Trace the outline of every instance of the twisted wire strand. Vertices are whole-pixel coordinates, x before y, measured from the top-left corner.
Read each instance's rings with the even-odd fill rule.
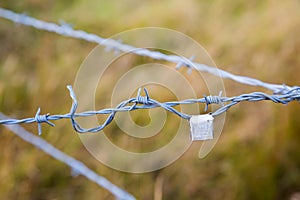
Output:
[[[31,144],[45,152],[45,153],[62,162],[69,166],[72,170],[72,172],[76,172],[76,175],[82,175],[91,181],[95,182],[95,183],[104,188],[113,194],[117,199],[130,200],[136,199],[130,194],[112,183],[104,177],[99,175],[95,172],[89,168],[83,163],[64,153],[40,137],[36,136],[23,128],[22,126],[16,124],[12,125],[5,124],[6,127],[13,132],[18,136],[27,142],[31,143]],[[0,112],[0,119],[4,119],[8,117]]]
[[[65,119],[70,119],[72,125],[75,131],[81,133],[92,132],[92,133],[101,131],[112,122],[117,112],[126,112],[141,109],[150,109],[160,107],[170,112],[175,114],[184,119],[189,120],[192,116],[189,114],[183,113],[174,108],[176,105],[199,104],[203,103],[206,105],[204,111],[206,112],[209,104],[216,104],[220,105],[220,108],[210,114],[213,116],[218,116],[225,112],[233,106],[241,102],[246,101],[254,102],[257,101],[262,101],[266,100],[281,104],[287,104],[292,101],[300,101],[300,87],[295,88],[284,94],[271,95],[260,92],[255,92],[232,97],[221,97],[222,93],[220,92],[219,96],[204,96],[203,98],[195,99],[188,99],[179,101],[161,102],[151,98],[146,88],[144,88],[145,96],[141,96],[141,87],[139,89],[136,97],[125,100],[120,103],[114,108],[106,108],[101,110],[91,111],[85,111],[80,113],[76,113],[78,102],[74,91],[71,85],[67,85],[72,101],[72,105],[69,113],[60,115],[50,115],[49,113],[45,115],[40,115],[40,107],[35,116],[36,117],[20,119],[8,119],[0,120],[0,124],[8,125],[26,123],[38,123],[38,133],[42,134],[41,125],[43,122],[53,126],[55,125],[50,121]],[[83,128],[76,120],[77,117],[84,117],[93,116],[96,115],[109,115],[101,125],[90,128]]]
[[[193,69],[200,71],[206,72],[219,77],[222,78],[230,79],[239,83],[253,86],[257,86],[265,88],[274,92],[274,94],[284,94],[298,86],[293,86],[293,87],[282,84],[277,84],[267,83],[257,79],[244,76],[236,75],[227,71],[208,66],[200,63],[193,62],[194,56],[189,59],[181,56],[173,55],[167,55],[157,51],[153,51],[146,49],[133,47],[135,46],[128,45],[116,40],[103,38],[95,34],[89,33],[82,30],[74,30],[71,26],[64,23],[60,25],[53,23],[40,20],[28,16],[24,14],[17,13],[0,7],[0,17],[7,19],[16,23],[25,25],[33,27],[37,29],[43,30],[56,33],[65,36],[84,40],[90,42],[96,43],[100,45],[105,46],[107,50],[113,50],[116,52],[120,51],[123,52],[131,52],[137,55],[150,57],[157,60],[162,60],[177,64],[176,68],[180,68],[181,66],[185,66],[189,68],[189,73]]]

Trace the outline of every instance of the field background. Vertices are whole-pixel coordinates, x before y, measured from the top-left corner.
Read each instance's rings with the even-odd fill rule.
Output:
[[[48,21],[56,22],[63,20],[74,25],[75,29],[81,29],[107,37],[129,29],[147,26],[154,26],[170,28],[187,34],[204,46],[219,68],[238,74],[254,77],[269,82],[291,85],[299,85],[300,65],[300,1],[293,0],[281,1],[201,1],[191,0],[157,1],[107,0],[95,1],[91,0],[53,1],[24,0],[22,1],[0,1],[0,6]],[[131,174],[119,172],[102,165],[87,152],[72,129],[69,121],[59,121],[54,128],[44,125],[42,137],[60,149],[80,160],[99,173],[140,199],[160,199],[161,194],[164,199],[300,199],[300,105],[297,101],[285,106],[267,102],[243,103],[228,112],[225,127],[218,143],[209,156],[201,160],[197,158],[199,143],[194,145],[177,161],[164,169],[144,174]],[[42,112],[61,113],[68,113],[71,103],[65,85],[73,83],[78,69],[83,60],[96,45],[23,26],[15,24],[0,18],[0,111],[9,116],[14,117],[34,116],[38,107],[42,107]],[[112,199],[111,194],[81,176],[73,178],[68,167],[26,143],[1,126],[0,131],[0,199],[54,199]],[[231,81],[224,80],[227,96],[237,95],[243,93],[263,89],[240,85]],[[34,124],[23,126],[28,130],[36,133],[38,127]]]

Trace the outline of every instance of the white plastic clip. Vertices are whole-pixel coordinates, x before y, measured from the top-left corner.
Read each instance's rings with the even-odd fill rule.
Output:
[[[193,115],[190,119],[190,137],[192,141],[202,140],[206,140],[213,139],[213,121],[214,119],[212,115],[210,114],[205,114],[201,115]]]

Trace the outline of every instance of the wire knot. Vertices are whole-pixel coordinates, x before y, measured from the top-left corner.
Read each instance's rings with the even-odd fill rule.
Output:
[[[139,88],[138,91],[136,99],[136,103],[147,105],[148,105],[151,103],[149,102],[150,98],[148,92],[146,88],[144,88],[144,93],[145,91],[146,96],[142,96],[140,95],[141,93],[141,88]]]
[[[221,90],[218,96],[204,96],[205,102],[206,104],[205,109],[205,113],[208,109],[208,105],[211,104],[218,104],[224,106],[223,102],[222,101],[222,92]]]
[[[44,115],[40,115],[40,113],[41,109],[39,107],[36,113],[34,120],[35,118],[35,120],[38,124],[38,134],[41,135],[42,133],[41,123],[46,123],[50,125],[51,126],[56,126],[53,123],[48,120],[48,118],[50,115],[49,113]]]

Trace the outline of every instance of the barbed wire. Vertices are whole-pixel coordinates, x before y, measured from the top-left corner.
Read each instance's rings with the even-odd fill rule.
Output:
[[[135,200],[135,197],[130,194],[124,190],[120,188],[102,176],[99,175],[95,172],[89,168],[83,163],[70,156],[59,150],[55,147],[40,137],[36,136],[23,128],[22,126],[15,124],[12,125],[4,124],[5,127],[10,130],[25,141],[33,145],[37,148],[43,151],[54,158],[64,163],[70,167],[72,171],[72,175],[75,176],[82,175],[86,177],[86,178],[104,188],[113,194],[117,199],[124,200]],[[0,112],[0,119],[6,119],[9,118]]]
[[[145,96],[141,96],[141,88],[139,88],[136,97],[125,100],[120,103],[114,108],[109,108],[93,111],[87,111],[79,113],[76,113],[78,102],[72,86],[68,85],[67,87],[70,93],[70,96],[72,100],[72,104],[69,114],[53,115],[48,114],[40,115],[40,109],[39,107],[35,117],[20,119],[10,119],[0,120],[0,124],[8,125],[15,124],[19,124],[38,123],[38,131],[39,135],[42,133],[41,124],[46,123],[52,126],[55,126],[51,121],[66,119],[70,119],[74,130],[80,133],[94,132],[98,132],[102,130],[112,122],[117,112],[124,112],[142,109],[150,109],[160,107],[170,112],[175,114],[184,119],[189,120],[192,115],[185,113],[179,111],[173,107],[180,105],[205,103],[205,108],[204,112],[207,112],[209,104],[219,104],[220,108],[210,114],[215,117],[225,112],[233,106],[244,101],[249,101],[251,102],[267,100],[275,103],[286,104],[292,101],[300,101],[300,86],[289,91],[285,94],[270,95],[262,92],[255,92],[232,97],[221,97],[221,91],[219,96],[204,96],[203,98],[195,99],[188,99],[179,101],[161,102],[151,98],[146,88],[144,88]],[[95,115],[108,115],[104,123],[98,126],[90,128],[84,128],[77,122],[75,118],[93,116]]]
[[[72,28],[69,24],[63,23],[60,25],[53,23],[47,22],[28,16],[24,14],[17,13],[0,7],[0,17],[13,21],[13,22],[33,27],[37,29],[43,30],[56,33],[65,36],[84,40],[90,42],[96,43],[100,45],[104,46],[108,49],[112,49],[116,51],[129,52],[142,56],[146,56],[158,60],[162,60],[177,64],[176,68],[181,68],[179,67],[185,66],[191,69],[195,69],[199,71],[206,72],[219,77],[223,78],[230,79],[239,83],[254,86],[259,86],[265,88],[274,92],[274,94],[284,94],[299,86],[290,86],[282,84],[277,84],[267,83],[257,79],[233,74],[224,70],[208,66],[204,64],[193,62],[191,58],[189,59],[181,56],[173,55],[167,55],[163,53],[157,51],[153,51],[143,48],[139,48],[126,44],[121,43],[121,41],[114,40],[101,37],[95,34],[89,33],[85,31],[81,30],[76,30]]]

